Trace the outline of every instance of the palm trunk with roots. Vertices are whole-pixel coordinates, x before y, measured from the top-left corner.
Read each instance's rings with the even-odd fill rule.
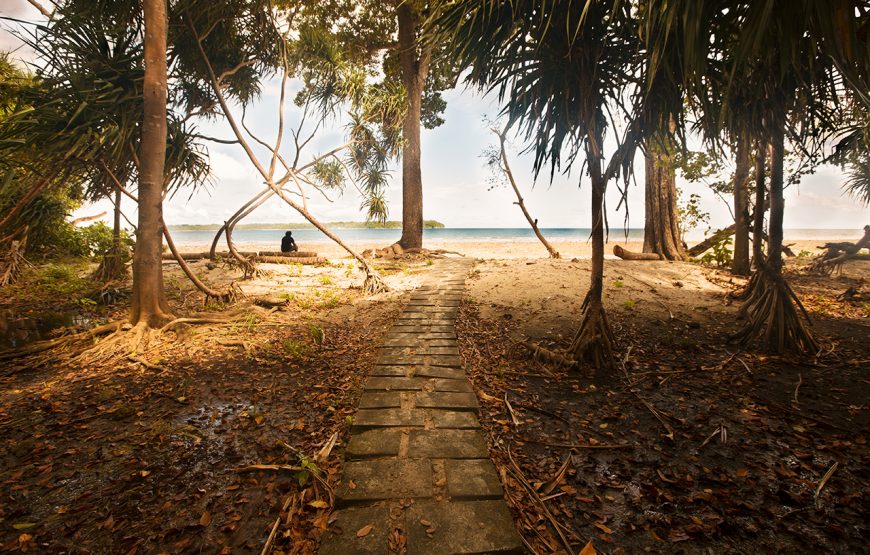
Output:
[[[162,271],[162,235],[163,227],[162,206],[167,130],[166,106],[167,96],[167,62],[166,53],[167,31],[167,13],[165,0],[143,0],[145,30],[144,49],[145,70],[143,83],[144,113],[140,149],[140,178],[138,198],[139,202],[137,234],[133,262],[133,290],[130,320],[132,324],[143,324],[147,328],[161,327],[173,318],[166,301]]]
[[[783,183],[784,133],[781,126],[771,134],[771,158],[769,244],[767,260],[759,259],[756,263],[756,271],[747,293],[747,298],[738,313],[747,319],[742,329],[730,338],[745,346],[759,340],[769,352],[782,353],[793,351],[815,354],[818,350],[818,345],[808,329],[809,316],[794,292],[782,275],[783,214],[784,210]]]
[[[601,135],[597,132],[590,135],[587,150],[587,161],[592,184],[592,235],[591,285],[582,305],[582,323],[571,345],[570,350],[575,360],[591,362],[596,368],[611,369],[614,364],[614,337],[603,306],[604,240],[604,211],[603,206],[606,187],[601,168]]]

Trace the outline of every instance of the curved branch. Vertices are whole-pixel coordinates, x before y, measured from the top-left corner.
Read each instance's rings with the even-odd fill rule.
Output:
[[[168,227],[164,223],[163,227],[163,235],[172,254],[183,271],[196,287],[209,298],[217,299],[222,302],[232,302],[236,296],[236,292],[232,284],[227,292],[222,293],[207,286],[194,274],[184,259],[179,253],[168,231]]]

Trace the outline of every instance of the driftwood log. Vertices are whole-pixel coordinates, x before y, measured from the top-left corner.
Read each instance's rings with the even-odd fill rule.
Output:
[[[702,241],[687,250],[687,254],[691,257],[697,257],[713,247],[713,245],[722,241],[735,233],[736,226],[733,224],[725,228],[718,230]],[[789,257],[794,257],[795,255],[788,245],[782,245],[782,252]],[[764,232],[762,237],[765,242],[768,242],[768,235]]]
[[[318,253],[311,251],[300,251],[289,253],[282,253],[274,251],[237,251],[240,255],[248,257],[259,257],[263,256],[289,258],[313,258],[318,256]],[[181,253],[182,257],[188,261],[207,259],[211,258],[209,252],[191,252],[189,253]],[[175,260],[170,252],[163,255],[163,260]],[[231,255],[225,251],[216,254],[216,256],[226,258]]]
[[[829,275],[836,269],[840,268],[845,261],[852,259],[870,259],[870,255],[866,255],[859,253],[863,249],[870,249],[870,224],[864,227],[864,236],[855,243],[844,242],[828,243],[818,247],[826,250],[818,256],[809,269],[814,272]]]
[[[642,261],[647,260],[651,261],[653,260],[657,261],[662,259],[662,255],[655,253],[639,253],[627,250],[619,245],[614,245],[613,250],[613,254],[624,260]]]
[[[282,264],[300,264],[313,265],[326,263],[328,259],[324,257],[292,257],[270,256],[258,256],[254,259],[258,262]]]

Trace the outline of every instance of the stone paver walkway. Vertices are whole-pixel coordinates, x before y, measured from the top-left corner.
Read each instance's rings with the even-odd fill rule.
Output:
[[[376,366],[365,386],[345,454],[342,481],[336,492],[337,516],[325,534],[319,553],[323,555],[386,553],[404,537],[408,554],[523,553],[504,495],[477,419],[478,403],[465,374],[457,346],[454,323],[472,261],[449,259],[438,262],[430,278],[415,292],[379,350]]]

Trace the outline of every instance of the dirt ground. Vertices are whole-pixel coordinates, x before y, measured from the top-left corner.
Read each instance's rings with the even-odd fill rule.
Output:
[[[813,316],[826,353],[809,363],[730,351],[723,339],[738,326],[725,294],[740,283],[726,274],[688,264],[607,261],[607,308],[617,335],[626,370],[610,375],[583,370],[571,373],[534,361],[516,342],[528,336],[556,349],[570,341],[588,281],[588,261],[494,258],[476,264],[457,327],[463,354],[478,391],[493,454],[524,537],[542,554],[563,551],[560,531],[576,553],[590,538],[601,552],[729,552],[860,551],[867,538],[867,301],[835,300],[849,285],[860,288],[869,266],[848,265],[844,277],[793,279]],[[221,318],[223,323],[179,326],[143,351],[101,362],[55,350],[20,361],[0,361],[0,551],[63,553],[259,553],[274,527],[275,553],[312,553],[331,517],[331,492],[354,406],[382,335],[431,264],[424,260],[377,263],[393,291],[370,298],[361,293],[362,276],[346,258],[322,266],[262,265],[265,275],[243,282],[234,269],[196,261],[192,269],[213,288],[236,282],[247,296],[232,306],[205,303],[174,264],[165,265],[168,295],[176,315]],[[0,309],[10,314],[76,313],[71,332],[123,317],[130,283],[95,291],[85,267],[35,272],[0,300]],[[259,295],[288,301],[276,311],[252,304]]]
[[[839,301],[836,297],[852,286],[860,290],[870,265],[854,261],[840,277],[820,278],[791,274],[790,279],[813,317],[824,353],[810,362],[736,351],[725,339],[738,328],[735,305],[726,296],[743,281],[697,265],[662,262],[608,262],[606,271],[607,311],[617,335],[622,365],[612,374],[585,368],[569,372],[534,360],[519,342],[528,336],[551,348],[566,347],[578,324],[580,303],[589,281],[586,262],[521,260],[489,261],[478,265],[457,325],[461,348],[478,394],[493,456],[503,476],[508,498],[527,541],[539,553],[578,552],[589,540],[602,553],[733,553],[862,552],[870,540],[868,525],[868,368],[870,364],[870,307],[865,290],[863,300]]]
[[[96,364],[54,350],[22,361],[0,362],[0,551],[71,553],[259,553],[277,518],[282,517],[274,539],[275,553],[312,553],[331,513],[330,486],[342,460],[338,448],[322,459],[316,456],[333,437],[340,448],[376,346],[399,310],[402,297],[419,276],[401,264],[380,265],[394,291],[367,299],[358,288],[363,277],[351,267],[339,263],[322,266],[263,265],[266,275],[239,284],[249,297],[232,306],[206,305],[174,265],[167,265],[166,288],[176,314],[226,318],[228,323],[177,327],[146,351]],[[31,294],[25,306],[16,306],[14,294],[3,299],[8,314],[78,309],[83,326],[123,317],[129,283],[115,287],[114,303],[106,306],[77,302],[89,294],[86,279],[61,302]],[[209,283],[219,287],[238,277],[234,271],[197,262],[192,268]],[[262,309],[251,301],[261,294],[289,302],[278,310]],[[279,465],[251,470],[250,465]],[[89,268],[75,268],[84,277]]]

